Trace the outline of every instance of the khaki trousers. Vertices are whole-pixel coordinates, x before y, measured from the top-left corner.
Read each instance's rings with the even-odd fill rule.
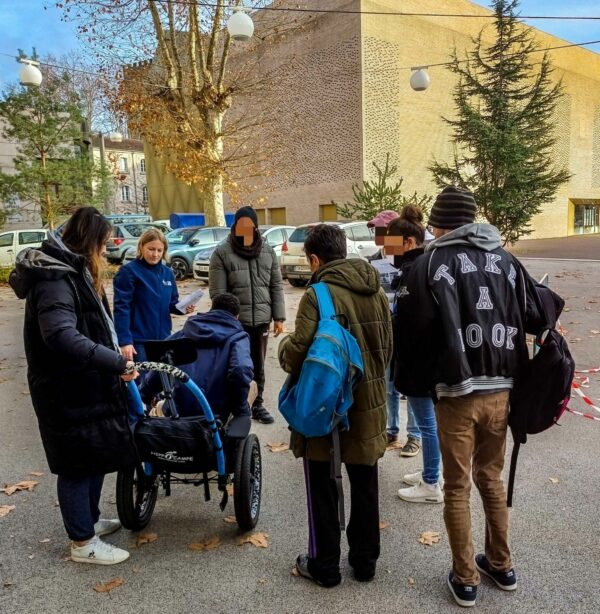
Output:
[[[508,539],[508,512],[502,474],[505,453],[509,399],[509,391],[503,391],[498,393],[475,395],[453,398],[446,397],[439,399],[436,408],[439,440],[442,458],[444,482],[444,517],[453,558],[453,569],[457,581],[464,584],[479,585],[480,577],[475,565],[472,538],[470,506],[471,474],[482,499],[486,520],[485,543],[485,553],[493,569],[506,572],[512,568]]]

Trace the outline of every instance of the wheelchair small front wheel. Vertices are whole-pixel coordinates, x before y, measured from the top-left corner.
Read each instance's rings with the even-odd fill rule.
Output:
[[[118,515],[123,527],[132,531],[139,531],[147,526],[152,516],[158,495],[159,479],[157,475],[146,475],[142,465],[138,464],[134,467],[129,467],[118,472],[117,476],[116,499]]]
[[[244,531],[252,530],[257,524],[260,510],[262,487],[262,461],[259,441],[255,434],[251,434],[240,443],[237,450],[234,478],[234,503],[235,515],[239,528]]]

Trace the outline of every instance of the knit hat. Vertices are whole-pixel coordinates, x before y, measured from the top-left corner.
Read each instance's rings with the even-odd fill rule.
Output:
[[[434,228],[447,229],[453,230],[465,225],[473,223],[476,215],[476,203],[472,193],[454,186],[446,186],[437,197],[431,210],[428,225]]]
[[[386,210],[381,212],[374,218],[367,223],[368,227],[373,228],[382,227],[386,228],[391,221],[399,217],[399,215],[396,211]]]
[[[236,211],[233,226],[234,227],[240,218],[246,217],[251,219],[255,227],[258,227],[258,218],[256,213],[254,209],[250,206],[244,206]]]

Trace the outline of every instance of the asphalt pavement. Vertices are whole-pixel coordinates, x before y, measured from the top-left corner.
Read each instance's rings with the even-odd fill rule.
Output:
[[[0,504],[16,507],[0,520],[0,611],[4,614],[77,612],[110,614],[145,613],[320,613],[397,612],[434,613],[459,611],[444,584],[451,560],[440,506],[402,503],[396,496],[402,474],[419,470],[422,458],[404,459],[389,450],[380,465],[382,552],[375,581],[365,584],[355,582],[346,563],[347,546],[343,544],[342,586],[325,590],[291,574],[295,558],[307,548],[305,496],[301,463],[288,452],[269,452],[267,442],[287,442],[288,431],[280,415],[273,426],[254,425],[262,446],[264,465],[264,491],[258,531],[268,533],[268,548],[237,544],[240,533],[223,519],[234,512],[231,503],[223,514],[216,499],[204,503],[202,488],[176,486],[170,499],[161,494],[147,532],[156,533],[158,540],[132,549],[130,560],[112,568],[68,562],[68,543],[56,504],[55,477],[48,472],[26,383],[26,369],[22,341],[23,302],[17,301],[8,288],[0,288],[0,393],[0,485],[31,479],[38,482],[33,491],[0,496]],[[531,438],[520,454],[514,507],[511,513],[511,540],[520,589],[511,595],[483,580],[476,609],[485,613],[600,613],[600,553],[598,463],[600,423],[568,414],[548,432]],[[580,369],[600,366],[600,318],[600,264],[594,263],[525,260],[535,277],[549,273],[550,284],[568,300],[562,322]],[[276,408],[277,393],[285,378],[276,361],[277,339],[270,339],[267,368],[268,387],[266,398],[269,408]],[[479,499],[473,496],[472,512],[476,549],[481,552],[484,542],[484,521]],[[116,517],[114,476],[107,476],[102,501],[103,516]],[[286,287],[289,327],[303,290]],[[219,536],[223,545],[204,552],[192,552],[187,545]],[[123,529],[106,540],[125,548],[136,542],[136,535]],[[600,405],[600,377],[594,374],[585,393]],[[421,532],[440,531],[440,543],[429,547],[418,543]],[[108,593],[97,593],[93,586],[119,578],[125,583]],[[593,411],[581,401],[572,400],[573,409]],[[192,281],[182,287],[183,295],[199,287]]]

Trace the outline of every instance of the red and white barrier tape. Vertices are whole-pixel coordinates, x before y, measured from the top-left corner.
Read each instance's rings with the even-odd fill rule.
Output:
[[[593,401],[582,392],[581,388],[589,387],[590,377],[577,375],[578,374],[591,374],[600,372],[600,367],[595,368],[584,370],[577,370],[576,372],[575,379],[579,379],[579,382],[573,381],[572,388],[579,397],[588,405],[593,409],[600,413],[600,407],[596,406]],[[567,407],[567,411],[573,414],[595,421],[600,421],[599,417],[593,415],[580,412]]]
[[[572,414],[586,418],[595,421],[599,421],[600,423],[600,417],[595,416],[591,414],[588,414],[573,410],[567,407],[566,410],[567,411]]]

